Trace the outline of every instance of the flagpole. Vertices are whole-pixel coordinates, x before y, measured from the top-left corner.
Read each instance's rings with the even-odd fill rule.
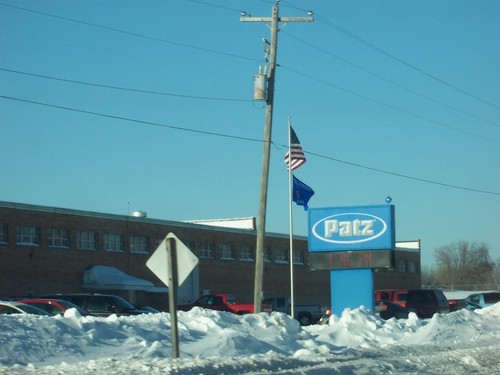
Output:
[[[290,312],[291,317],[294,318],[294,286],[293,263],[293,213],[292,198],[293,193],[292,186],[292,172],[291,163],[292,159],[291,148],[291,117],[288,117],[288,141],[289,163],[288,172],[289,182],[289,221],[290,251],[289,255],[290,269],[290,290],[291,294],[290,303],[291,303]]]

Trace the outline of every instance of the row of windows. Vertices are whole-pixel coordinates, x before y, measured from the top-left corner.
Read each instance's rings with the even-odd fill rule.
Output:
[[[36,227],[15,225],[15,244],[22,246],[40,246],[41,242],[40,228]],[[71,230],[63,228],[48,228],[46,235],[47,246],[55,248],[71,248]],[[98,233],[93,231],[77,231],[77,248],[83,250],[98,250]],[[105,233],[103,239],[105,251],[124,251],[124,236],[120,234]],[[148,253],[148,245],[146,237],[138,236],[129,236],[129,249],[131,252]],[[8,231],[8,225],[0,225],[0,243],[9,244]]]
[[[399,259],[396,264],[396,268],[398,272],[407,272],[414,273],[418,272],[417,267],[417,263],[414,261],[406,261],[403,259]]]
[[[198,255],[202,258],[216,258],[232,260],[235,259],[253,261],[255,258],[254,250],[252,246],[240,246],[238,250],[235,245],[225,244],[219,244],[218,247],[215,243],[199,242]],[[271,262],[274,260],[275,263],[288,263],[289,259],[289,249],[275,249],[273,250],[269,248],[265,250],[264,257],[264,262]],[[294,264],[304,264],[304,252],[300,250],[293,250],[293,260]],[[195,245],[193,241],[187,245],[191,250],[195,250]]]
[[[204,242],[199,242],[197,249],[194,241],[191,241],[186,245],[201,258],[230,260],[255,261],[255,254],[253,246],[243,245],[236,248],[236,245],[223,243],[218,245],[214,243]],[[40,246],[40,228],[28,226],[15,226],[15,244],[21,246]],[[47,246],[54,248],[71,248],[71,230],[62,228],[48,228],[46,235]],[[77,231],[76,236],[76,247],[80,250],[98,250],[98,233],[93,231]],[[103,234],[103,245],[105,251],[123,252],[125,248],[124,236],[120,234],[108,233]],[[128,243],[129,251],[133,253],[150,253],[150,242],[148,238],[143,236],[130,236]],[[289,249],[265,249],[264,262],[288,263],[289,259]],[[0,225],[0,243],[9,244],[8,233],[8,225]],[[300,250],[294,250],[293,255],[293,264],[304,264],[304,252]],[[153,250],[157,248],[163,239],[154,239],[152,245]]]

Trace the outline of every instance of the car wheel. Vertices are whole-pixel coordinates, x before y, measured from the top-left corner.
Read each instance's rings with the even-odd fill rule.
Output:
[[[309,325],[312,323],[310,316],[306,314],[304,314],[299,316],[299,321],[300,325],[304,326]]]

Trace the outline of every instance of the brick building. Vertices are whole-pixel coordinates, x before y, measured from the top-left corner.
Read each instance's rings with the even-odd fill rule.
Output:
[[[241,302],[253,302],[256,232],[254,227],[246,229],[224,227],[215,224],[179,222],[147,218],[143,215],[136,216],[118,215],[5,202],[0,201],[0,297],[50,294],[55,293],[91,291],[121,295],[133,303],[149,305],[166,310],[168,299],[165,287],[161,282],[144,264],[168,233],[174,233],[199,259],[199,264],[179,291],[179,303],[186,303],[207,292],[221,292],[232,293]],[[294,287],[296,303],[330,303],[330,280],[329,271],[313,271],[308,268],[308,238],[294,235]],[[289,238],[287,234],[266,233],[263,291],[265,297],[290,295]],[[420,288],[420,246],[415,247],[415,242],[409,242],[394,252],[394,269],[375,271],[375,289]],[[97,265],[104,270],[112,268],[126,275],[120,282],[97,280],[93,285],[88,279]]]

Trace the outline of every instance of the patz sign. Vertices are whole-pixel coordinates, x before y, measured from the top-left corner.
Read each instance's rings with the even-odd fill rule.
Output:
[[[394,249],[395,240],[394,215],[394,205],[376,205],[372,206],[364,206],[309,209],[309,252],[322,252],[354,250],[390,250]]]

